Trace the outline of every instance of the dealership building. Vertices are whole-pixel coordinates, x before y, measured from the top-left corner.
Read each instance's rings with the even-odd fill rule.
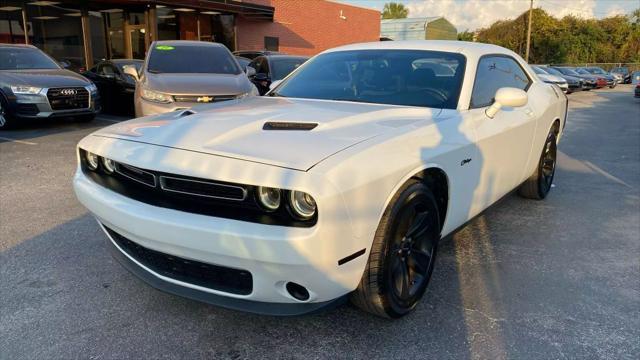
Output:
[[[328,48],[350,43],[379,40],[380,31],[380,15],[378,11],[325,0],[128,0],[69,0],[65,1],[9,0],[0,0],[0,43],[27,43],[37,46],[58,60],[67,60],[77,69],[90,67],[101,59],[124,58],[143,58],[151,42],[157,40],[190,40],[213,41],[223,43],[231,50],[273,50],[296,55],[312,55]]]

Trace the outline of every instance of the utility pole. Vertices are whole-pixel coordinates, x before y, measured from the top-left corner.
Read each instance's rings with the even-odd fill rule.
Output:
[[[528,28],[527,34],[526,51],[525,60],[528,64],[529,59],[530,45],[531,32],[532,24],[532,18],[533,0],[530,0],[530,7],[529,11]]]

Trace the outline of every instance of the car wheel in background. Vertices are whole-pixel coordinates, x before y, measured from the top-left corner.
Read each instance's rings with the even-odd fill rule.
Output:
[[[440,238],[440,225],[437,205],[433,195],[426,185],[414,179],[403,186],[394,197],[386,210],[378,226],[364,273],[358,287],[351,295],[351,301],[361,309],[382,317],[397,318],[410,313],[415,307],[424,294],[431,276],[436,256],[437,245]]]
[[[14,124],[14,120],[7,112],[7,106],[5,101],[1,94],[0,96],[0,130],[5,130],[11,128]]]
[[[552,128],[545,142],[541,156],[537,167],[533,174],[519,187],[518,192],[520,196],[530,199],[541,200],[545,198],[551,189],[555,173],[557,151],[556,136]]]

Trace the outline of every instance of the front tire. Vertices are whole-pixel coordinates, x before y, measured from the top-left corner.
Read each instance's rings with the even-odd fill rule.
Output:
[[[543,148],[537,168],[531,176],[519,187],[518,192],[520,196],[530,199],[541,200],[547,196],[552,187],[555,172],[556,164],[557,148],[556,135],[552,129],[548,135]]]
[[[388,318],[399,318],[413,311],[425,292],[433,270],[438,242],[440,238],[440,223],[437,203],[431,191],[421,181],[413,180],[403,186],[394,197],[383,215],[376,232],[365,271],[358,287],[351,295],[351,301],[360,308],[375,315]]]
[[[0,130],[6,130],[11,128],[15,125],[14,124],[15,119],[11,116],[8,113],[6,102],[4,100],[1,94],[0,95]]]

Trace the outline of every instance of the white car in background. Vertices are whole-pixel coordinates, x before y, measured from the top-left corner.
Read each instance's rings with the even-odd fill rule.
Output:
[[[563,78],[559,76],[551,74],[539,66],[531,65],[531,67],[534,71],[540,80],[544,81],[543,82],[557,85],[564,93],[568,93],[569,87],[567,81]]]
[[[383,317],[399,318],[413,310],[425,292],[434,264],[438,242],[515,188],[524,198],[545,199],[552,186],[556,160],[556,148],[566,122],[567,100],[562,92],[541,82],[520,56],[499,46],[453,41],[394,41],[350,45],[325,51],[301,66],[263,97],[251,97],[127,121],[99,130],[80,141],[74,186],[78,199],[92,212],[107,235],[111,251],[122,264],[157,289],[234,309],[278,315],[296,315],[315,311],[350,298],[360,308]],[[436,73],[435,68],[453,70]]]

